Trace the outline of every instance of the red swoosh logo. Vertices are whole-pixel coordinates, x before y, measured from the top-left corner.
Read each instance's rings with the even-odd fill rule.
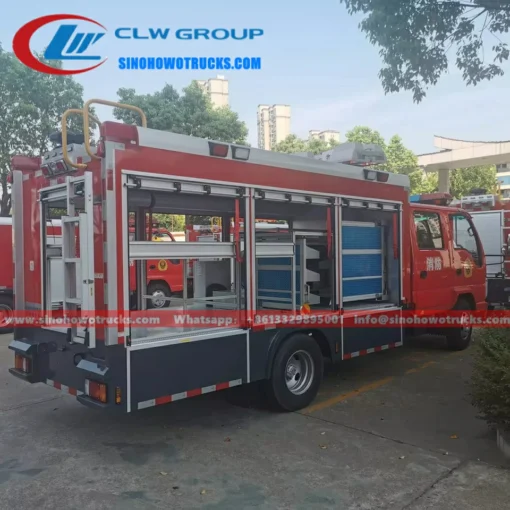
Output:
[[[90,22],[106,30],[105,27],[96,21],[86,17],[70,14],[55,14],[41,17],[33,20],[24,25],[18,30],[13,39],[13,49],[14,53],[21,62],[28,67],[42,73],[58,75],[69,75],[80,74],[95,69],[104,63],[107,59],[93,66],[87,68],[76,70],[69,70],[59,69],[46,65],[35,57],[30,48],[30,41],[35,32],[47,24],[57,21],[68,20],[70,19]]]

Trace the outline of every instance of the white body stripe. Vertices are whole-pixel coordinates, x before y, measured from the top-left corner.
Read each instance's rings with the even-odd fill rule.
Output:
[[[192,390],[148,400],[138,403],[137,409],[140,410],[158,405],[185,399],[191,397],[210,393],[224,389],[233,387],[238,386],[242,384],[242,379],[238,379],[227,382],[229,383],[221,383],[214,385],[203,387],[196,390]],[[159,403],[158,400],[162,400]]]

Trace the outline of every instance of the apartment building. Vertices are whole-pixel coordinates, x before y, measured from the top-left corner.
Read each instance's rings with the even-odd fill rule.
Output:
[[[258,147],[267,150],[272,150],[280,142],[290,135],[290,129],[291,109],[289,105],[276,104],[274,105],[259,105],[257,112]]]
[[[222,75],[217,75],[217,77],[206,80],[197,80],[197,84],[208,94],[214,107],[229,106],[229,84],[227,79]]]
[[[497,174],[496,177],[500,187],[501,193],[502,198],[506,199],[510,199],[510,163],[496,165],[496,170]]]
[[[330,130],[326,130],[322,131],[318,130],[309,130],[309,139],[319,139],[326,142],[330,142],[332,140],[337,143],[340,143],[340,134],[338,131]]]

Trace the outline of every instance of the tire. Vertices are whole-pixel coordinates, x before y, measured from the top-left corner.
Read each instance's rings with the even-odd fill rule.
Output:
[[[222,291],[226,291],[227,289],[224,285],[220,284],[212,284],[207,287],[206,292],[206,297],[208,298],[213,297],[213,292]],[[212,308],[213,306],[212,304],[208,303],[206,303],[206,308]]]
[[[147,309],[159,309],[166,308],[170,306],[170,300],[165,301],[161,298],[171,298],[171,293],[170,289],[166,283],[162,282],[151,282],[148,286],[147,293],[154,297],[147,300]]]
[[[14,308],[13,297],[5,295],[0,295],[0,334],[12,333],[13,331],[12,317]]]
[[[266,393],[270,403],[275,410],[290,412],[306,408],[315,398],[322,380],[324,361],[320,347],[312,337],[302,334],[296,334],[285,340],[278,350],[275,356],[270,379],[266,382]]]
[[[466,349],[470,345],[472,337],[472,326],[467,326],[463,327],[448,328],[446,333],[447,349],[454,351],[461,351]],[[456,311],[466,310],[467,311],[473,309],[465,299],[460,299],[454,309]]]

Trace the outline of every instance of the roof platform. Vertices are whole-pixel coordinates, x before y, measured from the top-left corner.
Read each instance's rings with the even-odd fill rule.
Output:
[[[441,150],[439,152],[424,154],[418,156],[418,164],[427,172],[442,170],[446,169],[450,170],[481,165],[496,165],[510,162],[510,141],[489,141],[485,142],[460,140],[438,136],[434,136],[434,146]]]
[[[418,164],[426,172],[438,172],[439,176],[439,192],[449,192],[449,174],[450,170],[467,168],[475,166],[486,165],[496,165],[510,162],[510,140],[506,141],[470,141],[438,136],[434,136],[434,146],[440,150],[438,152],[423,154],[418,156]]]

